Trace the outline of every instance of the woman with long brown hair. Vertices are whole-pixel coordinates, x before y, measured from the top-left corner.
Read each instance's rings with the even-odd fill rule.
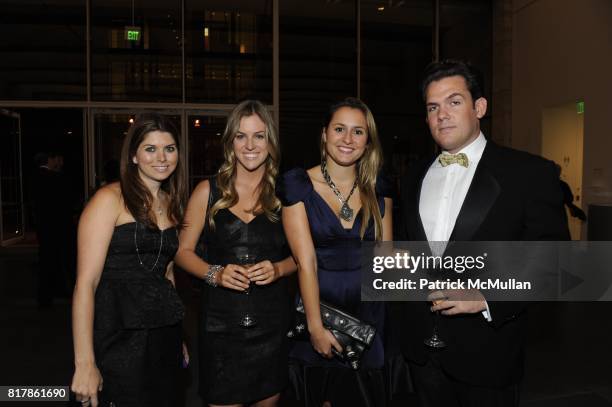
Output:
[[[283,202],[282,218],[290,247],[298,264],[298,278],[311,342],[296,342],[291,353],[295,382],[298,397],[304,399],[309,406],[383,405],[385,401],[382,367],[384,363],[383,341],[384,305],[380,303],[361,303],[361,241],[392,241],[392,206],[390,188],[379,175],[382,164],[382,152],[373,116],[367,106],[358,99],[348,98],[331,106],[322,128],[321,139],[321,164],[307,170],[299,168],[285,173],[279,183],[279,194]],[[377,328],[376,336],[361,360],[361,368],[356,372],[345,363],[333,358],[333,351],[342,352],[341,345],[331,332],[323,326],[320,308],[320,301],[327,302]]]
[[[208,405],[252,405],[263,407],[276,405],[281,391],[288,382],[288,354],[286,334],[288,329],[290,302],[286,276],[295,271],[295,264],[289,253],[280,219],[281,203],[274,193],[280,155],[276,129],[270,114],[260,101],[248,100],[237,105],[230,114],[222,139],[224,162],[215,177],[201,182],[194,190],[186,211],[184,228],[181,232],[179,249],[175,261],[185,270],[204,280],[199,344],[200,394]],[[195,252],[201,235],[206,253],[203,260]]]
[[[179,158],[179,135],[171,123],[159,115],[143,115],[134,121],[124,141],[120,160],[120,181],[102,187],[89,202],[80,219],[78,234],[78,273],[73,302],[73,335],[75,358],[75,371],[71,388],[83,405],[105,406],[174,406],[181,363],[181,325],[184,309],[174,287],[172,260],[178,246],[177,229],[182,218],[185,199],[185,174]]]

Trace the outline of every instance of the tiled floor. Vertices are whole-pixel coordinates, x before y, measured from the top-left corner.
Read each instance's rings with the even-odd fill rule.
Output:
[[[541,304],[532,307],[529,317],[529,333],[522,407],[589,407],[612,406],[612,337],[612,303],[575,303],[571,304]],[[36,248],[21,247],[16,249],[0,249],[0,332],[0,385],[69,385],[72,373],[72,349],[70,327],[70,307],[68,299],[61,301],[52,308],[39,310],[33,298],[34,290],[33,283],[36,264]],[[196,393],[194,368],[185,377],[186,397],[185,407],[200,407],[201,403]],[[194,308],[187,313],[186,326],[188,338],[193,344],[197,314]],[[394,406],[415,406],[414,401],[408,400],[395,402]],[[46,407],[51,407],[54,403],[38,403]],[[197,358],[192,345],[192,361]],[[25,407],[23,403],[13,405]]]

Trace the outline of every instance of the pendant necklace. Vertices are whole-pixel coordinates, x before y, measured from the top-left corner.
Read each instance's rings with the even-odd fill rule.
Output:
[[[162,202],[158,200],[156,207],[153,210],[153,204],[152,206],[153,212],[157,214],[158,216],[162,216],[164,212],[164,209],[162,205]]]
[[[341,204],[341,208],[338,214],[340,218],[347,222],[352,222],[354,214],[354,210],[350,207],[348,203],[352,195],[356,188],[357,184],[357,177],[356,177],[352,187],[349,194],[347,198],[345,199],[335,184],[332,180],[327,170],[326,161],[324,158],[321,163],[321,171],[324,178],[329,187],[330,187],[340,202]]]
[[[153,265],[150,269],[147,269],[144,264],[141,257],[139,252],[139,248],[137,242],[137,233],[139,225],[139,221],[136,221],[134,232],[134,242],[137,255],[140,265],[148,271],[153,271],[157,265],[159,260],[163,245],[163,230],[160,229],[160,241],[159,248],[156,259]]]

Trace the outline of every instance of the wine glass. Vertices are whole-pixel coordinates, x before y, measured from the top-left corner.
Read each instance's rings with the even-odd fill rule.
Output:
[[[245,295],[247,295],[247,308],[246,312],[243,316],[239,323],[240,326],[244,328],[251,328],[257,324],[256,320],[250,315],[250,295],[251,285],[249,284],[248,288],[244,292]],[[247,253],[237,255],[238,264],[242,266],[247,269],[256,263],[255,255]]]
[[[437,324],[440,317],[440,311],[436,311],[434,316],[433,329],[432,335],[424,340],[425,345],[430,346],[428,347],[439,349],[444,348],[448,345],[439,337]],[[437,298],[438,299],[431,299],[434,306],[446,300],[446,298]]]

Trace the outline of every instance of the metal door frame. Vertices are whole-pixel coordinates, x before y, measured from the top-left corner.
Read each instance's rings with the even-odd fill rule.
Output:
[[[0,209],[0,246],[7,246],[16,242],[24,239],[25,235],[25,210],[23,194],[23,181],[22,158],[21,133],[21,118],[19,113],[4,109],[0,109],[0,115],[10,117],[16,119],[18,124],[17,128],[18,136],[18,152],[17,156],[18,162],[19,175],[21,214],[21,232],[18,236],[4,240],[3,219],[1,208]],[[2,202],[2,192],[0,187],[0,206]]]

